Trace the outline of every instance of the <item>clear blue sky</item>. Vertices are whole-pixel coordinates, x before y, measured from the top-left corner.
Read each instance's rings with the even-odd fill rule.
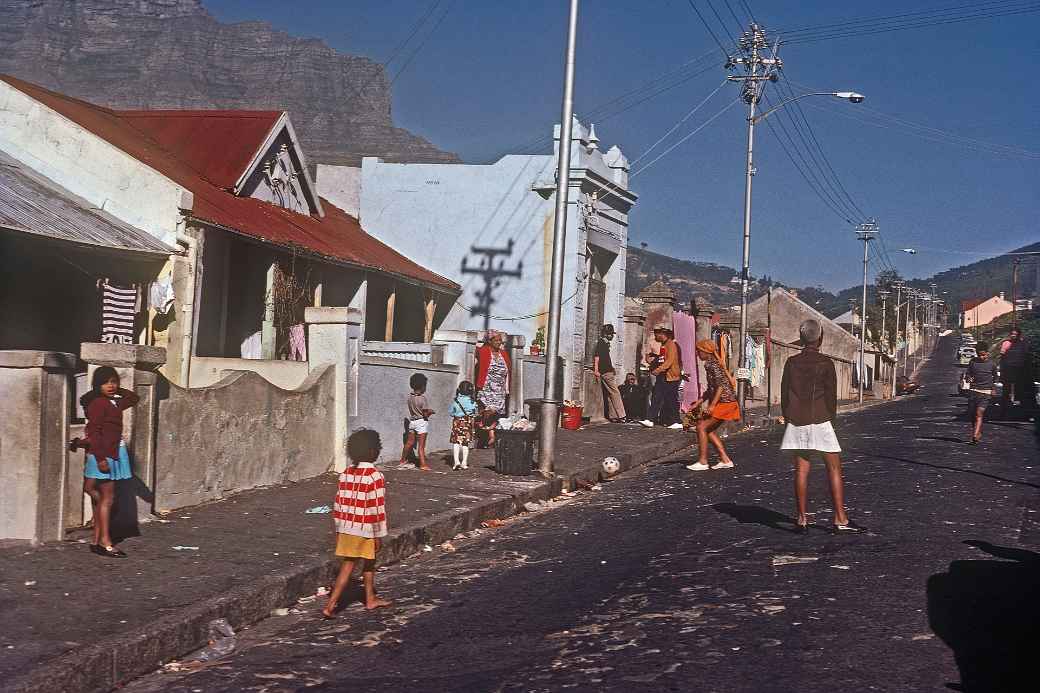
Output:
[[[845,104],[808,99],[804,111],[841,182],[861,209],[878,219],[893,263],[906,276],[924,276],[1038,240],[1038,159],[991,153],[907,135],[901,129],[864,123],[886,123],[876,113]],[[784,47],[782,54],[788,79],[823,90],[853,89],[868,96],[866,106],[887,114],[983,141],[1040,152],[1040,100],[1034,81],[1040,14],[1024,15]],[[547,133],[559,116],[567,1],[442,0],[449,12],[393,86],[395,122],[472,162],[483,162]],[[576,112],[582,114],[714,48],[717,68],[596,127],[603,146],[618,144],[634,160],[723,80],[722,55],[686,0],[584,0],[579,19]],[[738,266],[742,219],[744,116],[736,106],[631,182],[641,197],[631,219],[631,246],[645,241],[650,249],[678,257]],[[751,270],[794,285],[819,285],[835,290],[859,282],[861,249],[851,229],[816,196],[794,168],[767,126],[757,130]],[[288,9],[282,0],[204,0],[204,5],[221,21],[263,20],[294,35],[320,38],[336,49],[384,61],[433,2],[429,0],[310,0]],[[896,14],[961,4],[950,0],[919,2],[838,3],[812,0],[767,3],[757,0],[749,3],[758,20],[769,28],[788,29],[868,16]],[[737,86],[727,85],[653,154],[697,127],[737,95]],[[736,28],[723,0],[713,0],[731,32]],[[722,38],[722,29],[703,0],[696,1]],[[920,249],[915,257],[895,251],[908,245]]]

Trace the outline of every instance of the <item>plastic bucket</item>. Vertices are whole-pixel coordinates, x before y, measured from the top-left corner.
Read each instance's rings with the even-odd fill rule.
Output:
[[[582,420],[583,408],[579,406],[562,406],[561,427],[568,430],[578,430],[582,425]]]

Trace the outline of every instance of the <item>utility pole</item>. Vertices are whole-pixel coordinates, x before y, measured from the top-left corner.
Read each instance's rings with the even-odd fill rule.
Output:
[[[880,333],[881,345],[885,353],[888,354],[888,341],[886,331],[887,298],[892,293],[887,290],[879,290],[878,293],[882,300],[882,309]]]
[[[1012,274],[1012,302],[1013,306],[1012,315],[1012,329],[1018,329],[1017,310],[1017,298],[1018,272],[1021,259],[1016,257],[1013,261]]]
[[[744,68],[744,75],[731,75],[728,80],[743,82],[742,98],[748,105],[748,125],[745,179],[744,212],[742,247],[739,354],[737,377],[738,381],[737,397],[743,417],[746,382],[748,378],[745,346],[747,334],[747,309],[750,273],[749,267],[752,190],[753,177],[756,173],[753,162],[754,129],[756,122],[756,108],[762,96],[762,82],[778,80],[777,70],[782,69],[782,62],[776,55],[776,48],[769,49],[766,32],[753,22],[742,34],[738,43],[742,54],[738,57],[730,57],[726,64],[727,69],[741,64]]]
[[[856,227],[857,239],[863,241],[863,260],[862,311],[859,363],[859,383],[858,400],[861,404],[864,400],[864,393],[866,378],[866,362],[865,357],[866,335],[867,279],[868,274],[869,244],[876,236],[878,232],[878,223],[872,218]]]
[[[901,281],[892,285],[896,290],[895,315],[895,358],[896,360],[894,372],[899,370],[900,348],[900,322],[901,300],[901,295],[904,285]]]
[[[549,306],[546,340],[546,356],[543,400],[540,409],[538,462],[540,474],[548,479],[553,476],[553,460],[559,415],[560,397],[557,386],[559,367],[559,346],[568,196],[569,188],[573,111],[573,97],[578,9],[579,0],[570,0],[569,18],[565,59],[564,84],[561,113],[557,176]]]

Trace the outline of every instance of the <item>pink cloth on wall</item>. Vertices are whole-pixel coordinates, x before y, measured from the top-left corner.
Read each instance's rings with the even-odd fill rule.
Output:
[[[684,372],[690,379],[684,383],[682,397],[680,403],[680,411],[687,411],[692,403],[700,397],[701,390],[699,381],[696,354],[696,321],[693,316],[680,312],[674,312],[673,317],[673,328],[676,341],[680,347],[682,356],[682,367]]]

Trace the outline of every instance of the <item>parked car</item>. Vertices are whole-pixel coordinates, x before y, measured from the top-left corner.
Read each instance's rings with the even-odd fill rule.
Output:
[[[959,366],[966,366],[978,355],[974,347],[962,346],[958,351],[957,360]]]

